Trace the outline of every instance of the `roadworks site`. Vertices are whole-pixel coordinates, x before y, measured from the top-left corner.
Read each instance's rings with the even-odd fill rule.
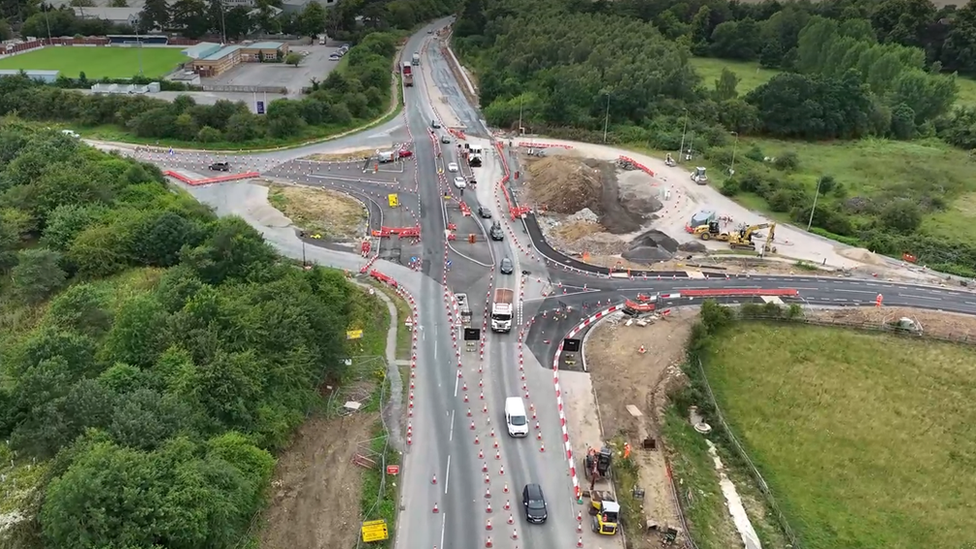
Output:
[[[976,454],[976,387],[971,382],[976,371],[976,317],[904,308],[791,308],[754,304],[724,310],[725,323],[713,329],[699,306],[636,319],[617,313],[589,331],[582,355],[592,384],[603,441],[574,440],[575,451],[605,445],[615,449],[611,473],[628,549],[646,549],[667,545],[667,530],[678,532],[675,546],[688,546],[688,536],[702,549],[802,547],[806,549],[860,548],[963,547],[976,540],[976,520],[965,503],[976,497],[976,489],[958,484]],[[761,481],[770,487],[768,495],[759,489]]]

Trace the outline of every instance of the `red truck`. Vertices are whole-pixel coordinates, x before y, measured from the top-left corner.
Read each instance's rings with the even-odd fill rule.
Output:
[[[402,74],[403,83],[405,87],[412,87],[413,83],[412,74],[412,66],[408,63],[403,63],[401,72]]]

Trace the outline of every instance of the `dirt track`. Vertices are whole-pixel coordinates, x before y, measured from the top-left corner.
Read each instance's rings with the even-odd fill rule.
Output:
[[[265,549],[314,549],[355,547],[360,525],[361,468],[351,462],[358,443],[366,441],[370,438],[372,428],[379,418],[379,414],[360,414],[337,419],[311,418],[298,431],[291,446],[281,454],[276,468],[269,506],[263,517],[264,527],[260,537],[260,548]]]

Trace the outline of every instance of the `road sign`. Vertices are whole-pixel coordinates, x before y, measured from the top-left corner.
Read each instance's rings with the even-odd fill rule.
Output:
[[[451,260],[447,260],[446,262],[446,266],[449,267],[452,265],[452,261]]]
[[[265,103],[266,102],[258,100],[260,101],[256,101],[256,114],[261,115],[265,114]]]
[[[386,469],[388,475],[398,475],[399,471],[399,465],[388,465]]]
[[[347,331],[347,340],[360,339],[363,337],[363,329],[357,330],[351,330]]]
[[[399,202],[398,201],[398,195],[395,193],[390,193],[392,194],[388,194],[388,199],[389,207],[393,208],[398,207]]]
[[[375,520],[371,521],[363,522],[361,529],[362,541],[365,543],[388,540],[388,532],[387,525],[385,520]]]

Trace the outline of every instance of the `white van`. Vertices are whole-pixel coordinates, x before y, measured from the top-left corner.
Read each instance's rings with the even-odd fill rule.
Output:
[[[526,437],[529,433],[528,420],[523,402],[520,397],[510,397],[506,399],[505,408],[505,419],[509,435],[513,437]]]

